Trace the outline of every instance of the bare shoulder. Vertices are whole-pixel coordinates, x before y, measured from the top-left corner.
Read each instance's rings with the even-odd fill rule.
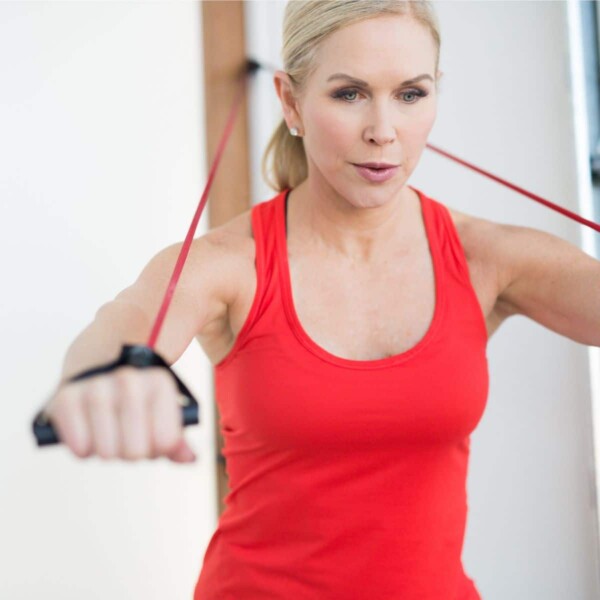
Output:
[[[564,248],[572,246],[566,242],[544,231],[530,227],[496,222],[466,214],[448,207],[462,242],[467,258],[486,270],[494,273],[497,285],[498,302],[503,302],[502,294],[509,286],[514,278],[516,269],[520,260],[528,255],[532,248],[538,246],[555,249],[559,243]],[[510,310],[507,304],[504,310]]]
[[[251,209],[248,209],[219,226],[215,227],[196,240],[198,242],[197,253],[208,255],[211,260],[215,261],[216,269],[222,282],[223,301],[228,305],[232,304],[238,296],[242,275],[248,272],[248,268],[253,266],[255,254],[255,246],[252,233],[251,220]]]
[[[489,269],[495,269],[497,281],[497,297],[495,305],[495,315],[502,319],[512,315],[523,315],[552,331],[584,345],[600,346],[600,314],[598,310],[600,271],[600,262],[573,243],[551,233],[532,227],[486,221],[478,219],[464,229],[465,246]]]
[[[512,312],[502,299],[502,292],[508,285],[510,281],[510,271],[505,261],[501,260],[501,249],[511,235],[512,226],[467,214],[446,205],[449,211],[461,242],[469,268],[472,283],[479,298],[482,309],[488,321],[489,334],[491,335]]]
[[[220,225],[213,228],[204,234],[194,239],[178,288],[179,304],[188,306],[186,313],[194,324],[186,325],[186,329],[194,329],[194,335],[213,364],[217,364],[226,353],[231,344],[231,317],[241,299],[252,293],[252,287],[255,283],[254,270],[254,244],[250,220],[251,208]],[[169,250],[170,263],[173,264],[182,244],[174,244]],[[172,330],[176,327],[171,323]]]
[[[587,339],[582,332],[572,332],[573,325],[563,325],[559,316],[549,316],[548,299],[555,294],[551,291],[561,284],[560,296],[566,299],[568,285],[564,282],[575,277],[577,272],[584,274],[589,280],[593,280],[598,271],[598,262],[575,245],[553,234],[532,227],[496,222],[472,216],[448,207],[453,219],[464,249],[475,287],[479,286],[490,305],[493,297],[493,309],[490,314],[492,322],[500,322],[512,315],[523,314],[556,331],[568,331],[571,339]],[[562,319],[568,311],[566,307],[562,312]],[[577,305],[581,306],[583,302],[577,301]]]
[[[467,214],[456,209],[446,205],[461,241],[466,257],[468,261],[473,260],[481,262],[487,258],[491,258],[488,253],[492,251],[493,245],[492,243],[495,236],[502,235],[501,228],[501,224],[493,221]]]

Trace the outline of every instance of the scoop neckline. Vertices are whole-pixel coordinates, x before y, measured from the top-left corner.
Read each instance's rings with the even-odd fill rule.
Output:
[[[435,292],[435,305],[433,317],[425,334],[414,346],[403,352],[379,359],[367,360],[350,359],[333,354],[315,342],[308,334],[302,325],[296,311],[293,298],[288,257],[285,210],[287,197],[293,188],[288,188],[279,195],[275,207],[275,230],[278,247],[277,252],[279,260],[283,301],[284,308],[288,322],[297,339],[305,348],[318,357],[328,362],[339,366],[358,369],[369,369],[386,367],[404,362],[415,356],[429,344],[440,325],[444,298],[442,279],[442,264],[438,245],[427,197],[419,190],[412,186],[408,186],[416,192],[420,201],[421,212],[434,272]]]

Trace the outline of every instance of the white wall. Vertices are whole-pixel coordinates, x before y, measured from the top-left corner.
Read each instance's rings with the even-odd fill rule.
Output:
[[[590,376],[588,348],[560,336],[521,316],[510,318],[492,338],[488,347],[491,383],[487,410],[473,435],[468,489],[470,510],[463,558],[466,570],[474,578],[485,600],[586,600],[600,597],[596,536]],[[582,212],[577,198],[589,193],[578,174],[566,2],[521,2],[501,1],[434,2],[441,23],[442,45],[440,68],[444,71],[437,122],[430,136],[430,142],[575,212]],[[465,212],[492,220],[543,229],[582,247],[581,226],[517,193],[426,149],[410,183],[441,202]],[[284,1],[248,2],[249,52],[265,62],[281,65],[280,40]],[[271,77],[262,75],[267,92],[257,82],[251,106],[261,122],[254,123],[254,155],[259,158],[266,134],[281,117],[277,103]],[[260,182],[254,182],[257,201],[273,194]]]
[[[145,263],[160,249],[184,238],[205,183],[200,3],[0,2],[0,272],[2,276],[0,319],[0,597],[15,600],[38,598],[68,600],[120,598],[190,598],[216,517],[211,368],[198,346],[192,345],[175,367],[201,400],[202,424],[188,429],[186,435],[199,454],[199,461],[188,467],[161,460],[132,463],[73,458],[64,447],[36,448],[29,422],[55,384],[68,344],[93,317],[97,308],[134,280]],[[207,227],[203,216],[198,235]]]
[[[471,472],[469,481],[470,513],[464,557],[466,566],[473,573],[486,599],[504,598],[585,599],[599,597],[593,462],[590,377],[587,348],[558,335],[523,317],[512,317],[490,342],[491,388],[488,409],[473,437]],[[442,65],[446,79],[437,127],[432,133],[432,140],[481,166],[574,211],[579,213],[577,172],[566,2],[497,2],[437,3],[446,43]],[[429,153],[414,178],[435,196],[462,210],[499,221],[537,227],[581,246],[581,227],[568,219],[492,181]]]
[[[68,343],[90,320],[98,306],[129,284],[153,253],[184,236],[205,182],[200,8],[198,3],[0,2],[0,266],[4,284],[0,304],[0,394],[0,598],[189,598],[216,518],[211,370],[200,349],[192,345],[176,367],[201,400],[203,425],[188,429],[188,437],[201,456],[193,467],[160,462],[132,464],[73,459],[62,447],[37,449],[30,431],[30,420],[54,384]],[[464,555],[464,564],[487,600],[584,600],[600,597],[593,494],[590,378],[587,349],[518,316],[505,323],[489,345],[491,387],[487,411],[473,436],[469,487],[470,511]],[[442,26],[442,94],[432,142],[573,210],[579,211],[566,4],[562,2],[445,2],[435,2]],[[452,207],[494,220],[538,227],[580,245],[580,227],[548,209],[426,150],[410,183]],[[250,52],[260,43],[261,57],[277,65],[283,2],[247,2]],[[258,158],[279,113],[270,77],[262,73],[252,88],[267,104],[252,102],[255,168],[254,198],[261,201],[272,193],[259,180]]]

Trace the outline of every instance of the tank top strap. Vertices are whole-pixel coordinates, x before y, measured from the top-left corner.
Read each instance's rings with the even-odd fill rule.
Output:
[[[275,230],[277,225],[276,216],[276,204],[284,192],[267,201],[262,201],[252,206],[250,213],[252,234],[254,243],[255,255],[254,261],[256,282],[255,292],[249,311],[230,351],[216,366],[217,369],[222,369],[231,362],[253,337],[253,333],[275,302],[279,302],[279,289],[277,268]]]
[[[459,318],[462,328],[466,322],[474,323],[483,347],[487,344],[488,335],[487,330],[487,322],[471,278],[465,250],[449,210],[444,204],[432,198],[426,197],[434,227],[432,227],[440,253],[446,282],[446,288],[445,292],[449,297],[449,304],[454,319]]]
[[[260,202],[252,207],[251,212],[252,234],[253,234],[255,249],[255,261],[257,280],[257,292],[264,287],[265,279],[265,271],[269,255],[273,253],[273,235],[266,235],[265,232],[271,231],[274,226],[273,211],[265,210],[269,206],[264,202]]]
[[[252,230],[255,248],[256,286],[254,301],[251,312],[248,316],[248,330],[254,322],[279,294],[276,230],[278,223],[277,209],[287,191],[286,189],[268,201],[260,202],[252,207],[251,214]]]
[[[257,286],[263,293],[269,289],[277,275],[277,229],[280,225],[280,212],[289,189],[285,189],[268,201],[263,201],[253,206],[251,213],[252,226],[256,252]]]
[[[429,208],[434,225],[433,229],[435,233],[437,243],[444,262],[444,269],[447,275],[452,277],[460,283],[468,287],[472,287],[470,278],[469,269],[464,249],[451,215],[447,207],[443,204],[432,198],[425,196],[426,200],[426,204]]]

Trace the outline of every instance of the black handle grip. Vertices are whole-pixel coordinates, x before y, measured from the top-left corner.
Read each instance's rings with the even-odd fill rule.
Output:
[[[170,367],[166,361],[152,349],[143,345],[123,345],[121,354],[118,359],[110,363],[89,369],[72,377],[67,381],[75,381],[91,377],[95,375],[108,372],[125,365],[133,366],[137,368],[145,368],[155,366],[166,368],[171,374],[175,381],[180,394],[180,403],[182,407],[182,426],[199,424],[199,404],[189,390]],[[38,446],[43,446],[60,443],[60,439],[51,422],[46,416],[43,407],[35,416],[32,425],[33,432]]]

